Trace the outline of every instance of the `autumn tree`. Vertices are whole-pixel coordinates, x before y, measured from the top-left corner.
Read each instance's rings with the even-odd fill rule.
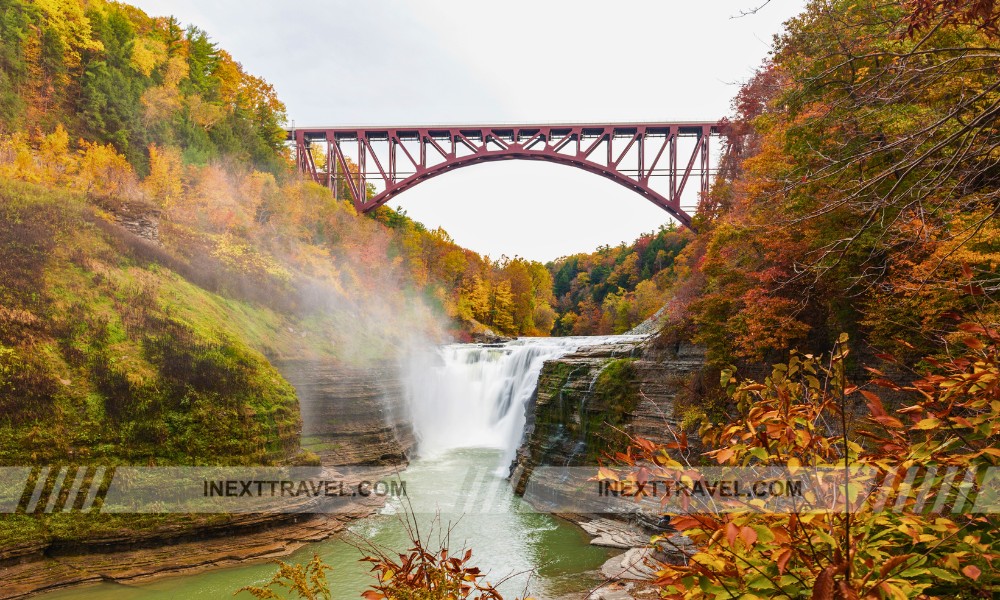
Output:
[[[965,287],[995,295],[996,241],[993,228],[1000,189],[994,172],[995,114],[998,88],[996,39],[987,14],[976,3],[924,2],[892,3],[846,2],[814,3],[788,24],[771,58],[735,99],[727,154],[714,187],[700,209],[698,248],[683,268],[699,274],[681,312],[695,340],[708,346],[712,360],[760,360],[794,344],[819,349],[834,331],[866,329],[868,341],[914,358],[941,347],[948,324],[941,315],[972,308]],[[963,263],[975,276],[970,284],[963,279]]]

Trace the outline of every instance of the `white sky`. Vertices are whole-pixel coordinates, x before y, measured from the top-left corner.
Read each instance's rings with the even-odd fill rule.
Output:
[[[729,114],[730,99],[766,56],[782,22],[800,11],[806,0],[772,0],[756,14],[734,18],[765,0],[678,1],[674,0],[509,0],[488,2],[468,0],[301,0],[294,2],[251,0],[126,0],[153,15],[171,15],[203,29],[249,71],[273,83],[296,125],[349,125],[482,124],[520,122],[583,122],[713,120]],[[460,244],[493,257],[517,255],[542,261],[632,239],[671,220],[667,214],[638,195],[602,177],[564,166],[523,160],[471,166],[422,183],[389,202],[430,227],[443,226]]]

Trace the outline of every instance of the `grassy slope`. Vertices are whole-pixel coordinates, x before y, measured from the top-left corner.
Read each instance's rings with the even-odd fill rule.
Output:
[[[294,461],[299,451],[299,412],[294,390],[269,363],[260,349],[289,354],[302,340],[296,320],[273,309],[205,290],[149,256],[159,251],[117,227],[76,194],[0,180],[0,464],[106,465],[123,464],[262,464]],[[189,519],[151,515],[90,518],[78,515],[50,516],[5,515],[0,530],[0,554],[19,545],[100,537]],[[324,351],[319,337],[304,342],[316,353]],[[220,519],[202,518],[192,521],[203,525]]]
[[[0,268],[4,270],[0,291],[3,314],[0,318],[0,400],[6,404],[0,423],[0,459],[6,464],[70,458],[175,463],[242,463],[281,460],[297,451],[298,415],[294,392],[254,346],[281,327],[282,317],[268,309],[217,295],[191,284],[167,268],[139,256],[133,236],[116,228],[74,194],[50,191],[22,184],[4,183],[0,185]]]

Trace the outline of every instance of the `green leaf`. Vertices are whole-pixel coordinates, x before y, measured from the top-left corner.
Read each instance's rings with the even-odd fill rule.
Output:
[[[756,590],[774,590],[776,589],[774,585],[767,577],[758,574],[747,582],[747,587]]]
[[[774,541],[775,537],[773,533],[769,527],[765,525],[751,525],[751,527],[757,534],[759,543],[763,543],[765,544]]]

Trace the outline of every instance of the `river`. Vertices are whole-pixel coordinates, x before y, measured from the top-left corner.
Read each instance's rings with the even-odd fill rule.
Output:
[[[350,540],[364,538],[391,550],[404,551],[410,546],[403,520],[407,512],[415,514],[424,538],[436,541],[439,532],[449,527],[452,555],[459,548],[473,548],[473,563],[488,573],[489,582],[508,578],[500,589],[508,599],[523,595],[526,590],[539,599],[552,599],[585,591],[600,582],[596,569],[614,553],[588,544],[589,538],[577,527],[551,515],[537,513],[513,493],[505,477],[524,432],[526,403],[531,399],[543,363],[586,345],[621,339],[617,338],[532,338],[495,345],[456,344],[413,355],[404,367],[408,411],[418,442],[418,455],[400,476],[406,485],[406,498],[390,498],[380,513],[352,522],[345,536],[309,545],[287,558],[285,562],[305,562],[317,553],[332,569],[329,576],[334,599],[356,599],[372,580],[367,563],[358,562],[362,555]],[[162,579],[135,585],[108,583],[47,594],[45,600],[203,599],[229,597],[242,586],[264,583],[276,568],[266,562]]]

